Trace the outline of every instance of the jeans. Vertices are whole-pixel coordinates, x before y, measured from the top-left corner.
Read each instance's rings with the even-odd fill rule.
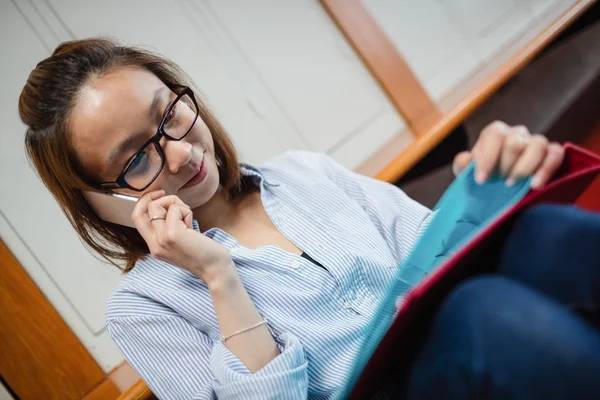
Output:
[[[600,311],[600,215],[586,212],[572,206],[543,205],[529,210],[518,220],[505,245],[497,272],[465,281],[447,296],[435,316],[426,339],[413,364],[406,383],[406,398],[415,399],[600,399],[600,332],[598,323]]]

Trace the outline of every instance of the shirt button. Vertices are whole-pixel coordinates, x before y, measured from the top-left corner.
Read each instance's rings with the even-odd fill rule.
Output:
[[[239,252],[239,248],[231,248],[230,250],[230,254],[233,255],[237,254]]]
[[[344,305],[346,309],[350,309],[352,307],[350,303],[351,302],[346,301],[345,300]]]
[[[299,269],[301,265],[299,261],[296,260],[292,262],[291,267],[294,269]]]

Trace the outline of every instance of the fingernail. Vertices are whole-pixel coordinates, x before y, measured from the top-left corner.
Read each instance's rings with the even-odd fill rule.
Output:
[[[483,171],[478,171],[475,176],[475,180],[478,184],[482,184],[485,182],[487,178],[487,174]]]
[[[536,189],[540,186],[541,182],[541,178],[538,176],[534,176],[531,181],[531,185],[530,183],[531,188]]]
[[[457,177],[460,173],[460,172],[456,166],[454,165],[452,165],[452,171],[454,176]]]
[[[511,186],[515,185],[516,181],[517,180],[513,177],[509,177],[506,181],[506,183],[505,181],[507,187],[511,187]]]

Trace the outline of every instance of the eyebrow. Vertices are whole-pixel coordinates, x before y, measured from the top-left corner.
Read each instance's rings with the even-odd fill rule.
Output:
[[[129,136],[121,142],[112,150],[107,159],[106,166],[106,170],[109,170],[115,160],[124,150],[129,149],[141,141],[140,139],[145,137],[147,134],[142,132],[138,132]],[[159,113],[159,106],[161,101],[162,95],[166,88],[158,88],[155,92],[152,102],[149,108],[149,117],[152,118]]]

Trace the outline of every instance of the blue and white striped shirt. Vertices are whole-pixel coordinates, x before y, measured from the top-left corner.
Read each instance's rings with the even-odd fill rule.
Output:
[[[265,246],[255,249],[246,248],[224,231],[214,228],[204,233],[230,250],[241,280],[257,308],[267,318],[282,353],[254,375],[219,340],[220,334],[210,295],[205,284],[193,274],[148,256],[139,262],[123,280],[109,301],[107,309],[107,327],[112,338],[125,357],[160,399],[329,399],[341,396],[344,382],[367,334],[366,328],[402,262],[407,258],[431,214],[430,210],[412,200],[396,186],[353,173],[339,165],[328,156],[306,152],[288,152],[259,167],[242,165],[242,174],[250,177],[261,190],[261,196],[266,212],[280,232],[325,268],[320,267],[306,259],[273,246]]]

